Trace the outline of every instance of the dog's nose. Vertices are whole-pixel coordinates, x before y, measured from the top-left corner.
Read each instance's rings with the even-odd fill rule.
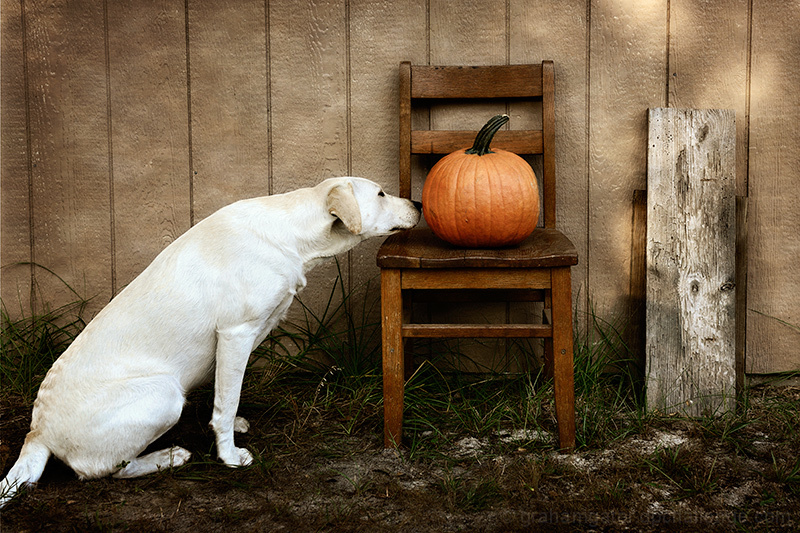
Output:
[[[422,203],[417,201],[412,201],[413,204],[417,210],[421,211],[422,209]]]

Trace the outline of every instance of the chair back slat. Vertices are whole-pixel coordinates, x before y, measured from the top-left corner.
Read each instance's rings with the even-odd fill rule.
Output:
[[[460,149],[472,147],[477,132],[471,131],[411,130],[411,154],[447,154]],[[543,136],[541,130],[501,130],[496,133],[490,146],[520,154],[538,154],[543,152]]]
[[[508,66],[485,66],[473,67],[451,66],[414,66],[413,84],[411,97],[417,99],[506,98],[529,98],[542,96],[542,80],[541,65],[510,65]]]
[[[542,130],[501,130],[495,136],[491,146],[523,155],[542,154],[543,160],[541,181],[542,189],[544,227],[555,228],[555,151],[554,66],[552,61],[544,61],[540,64],[492,66],[413,66],[408,62],[401,63],[399,85],[400,109],[400,147],[399,156],[400,178],[400,195],[407,198],[411,197],[411,154],[446,154],[472,145],[477,131],[411,130],[411,106],[425,105],[437,100],[455,100],[524,99],[541,101]]]

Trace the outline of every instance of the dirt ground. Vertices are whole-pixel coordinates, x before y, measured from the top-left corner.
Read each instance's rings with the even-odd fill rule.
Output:
[[[189,465],[136,480],[77,480],[69,468],[52,459],[37,487],[13,501],[0,515],[0,532],[45,531],[162,531],[199,533],[209,531],[381,531],[389,532],[636,531],[800,531],[800,485],[798,436],[782,427],[781,417],[768,414],[753,421],[719,425],[677,419],[655,420],[600,449],[579,449],[575,454],[558,454],[550,434],[508,430],[480,436],[456,435],[426,447],[424,433],[417,451],[382,449],[382,417],[377,408],[352,424],[338,412],[272,410],[244,402],[239,412],[251,421],[251,431],[237,440],[256,454],[256,465],[232,471],[214,461],[213,436],[206,424],[210,417],[210,393],[202,392],[192,395],[180,423],[154,446],[181,445],[194,453]],[[22,401],[8,397],[0,399],[0,468],[5,475],[18,454],[29,423],[30,410]],[[751,412],[765,410],[776,399],[800,400],[799,388],[767,388],[754,394]]]

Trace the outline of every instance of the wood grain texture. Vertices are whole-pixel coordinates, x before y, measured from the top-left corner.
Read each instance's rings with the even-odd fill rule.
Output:
[[[626,320],[630,312],[626,299],[629,288],[630,252],[631,195],[633,190],[645,188],[647,141],[647,108],[665,106],[666,39],[667,31],[668,0],[661,0],[638,4],[634,8],[626,0],[591,0],[589,92],[588,106],[590,111],[589,132],[588,193],[588,294],[598,315],[610,320]]]
[[[90,315],[107,303],[111,295],[111,257],[107,95],[105,70],[104,19],[102,5],[91,1],[30,2],[25,3],[29,113],[32,224],[33,260],[56,273],[57,277],[40,268],[34,270],[36,284],[42,299],[53,308],[75,301],[78,295],[93,299],[88,311]]]
[[[455,151],[471,147],[475,140],[476,131],[447,131],[413,130],[411,134],[411,150],[413,154],[448,154]],[[541,153],[543,149],[543,140],[541,131],[521,130],[507,130],[497,132],[494,136],[491,144],[492,148],[498,148],[517,153]]]
[[[388,194],[398,194],[398,64],[404,60],[424,62],[427,56],[426,43],[426,0],[411,0],[400,2],[389,0],[351,0],[349,4],[349,87],[350,95],[349,114],[350,136],[349,173],[371,179],[381,184]],[[368,282],[377,285],[379,271],[373,259],[383,239],[373,239],[361,244],[350,252],[350,280],[352,289]]]
[[[404,324],[402,329],[404,337],[419,338],[447,338],[460,337],[483,338],[507,338],[511,337],[522,338],[552,337],[552,327],[539,324],[484,324],[480,325],[460,324]]]
[[[29,184],[29,162],[26,101],[25,59],[23,45],[23,19],[20,2],[15,0],[1,0],[0,5],[0,45],[2,49],[2,60],[0,64],[0,92],[2,99],[0,106],[0,268],[0,296],[4,305],[13,316],[29,308],[31,295],[31,264],[21,264],[31,262],[31,212]]]
[[[402,436],[402,430],[404,395],[404,372],[405,368],[402,335],[402,315],[403,311],[401,291],[401,271],[393,269],[383,269],[381,275],[382,341],[382,360],[384,407],[384,447],[400,446]]]
[[[347,81],[346,14],[343,4],[312,0],[270,3],[270,70],[272,74],[273,182],[275,193],[285,192],[298,187],[314,185],[324,178],[347,175],[348,167]]]
[[[492,66],[480,69],[474,66],[439,66],[421,67],[415,70],[414,86],[410,97],[417,99],[492,98],[528,98],[542,95],[542,84],[541,67],[533,69],[520,65],[514,65],[510,67],[513,71],[510,78],[502,78],[498,67]]]
[[[403,271],[402,284],[402,289],[546,289],[550,289],[550,274],[545,270],[540,270],[525,268],[479,268],[475,269],[463,268],[456,268],[452,269],[444,268],[428,269],[423,268]]]
[[[512,248],[469,249],[456,247],[436,237],[429,228],[417,228],[412,230],[396,234],[387,239],[378,253],[377,260],[379,266],[386,268],[533,268],[573,265],[578,264],[578,256],[574,245],[558,230],[537,227],[528,238],[518,245]]]
[[[747,141],[747,81],[749,0],[726,0],[711,2],[699,2],[691,0],[669,0],[669,42],[668,107],[707,109],[733,109],[737,117],[737,153],[736,157],[737,195],[745,195],[747,188],[747,152],[745,148]]]
[[[552,303],[552,370],[554,381],[554,389],[556,416],[558,422],[559,444],[562,451],[570,451],[575,447],[575,420],[574,375],[573,341],[572,316],[571,267],[562,267],[551,269]]]
[[[191,95],[192,172],[194,222],[199,221],[223,206],[242,198],[269,195],[269,130],[266,27],[265,1],[260,0],[234,3],[197,1],[189,2],[188,17]]]
[[[160,3],[146,3],[108,2],[110,105],[112,126],[114,195],[113,218],[115,237],[116,286],[119,291],[144,269],[156,255],[190,227],[190,184],[186,56],[185,11],[184,1],[168,0]]]
[[[733,408],[735,399],[735,128],[734,112],[727,110],[685,110],[658,108],[649,111],[647,240],[647,401],[649,409],[665,413],[679,412],[694,416],[727,412]]]
[[[348,175],[349,171],[348,121],[347,12],[343,3],[320,0],[304,0],[293,2],[272,2],[268,3],[270,27],[269,45],[272,155],[271,160],[273,193],[282,193],[301,187],[313,186],[325,178]],[[316,313],[321,313],[329,298],[339,272],[335,263],[331,262],[319,266],[309,273],[307,287],[299,297]],[[287,318],[288,323],[306,320],[302,309],[294,303]],[[339,259],[345,287],[349,286],[349,257],[343,254]],[[333,304],[338,304],[341,295],[337,294]]]
[[[747,370],[751,373],[793,371],[800,368],[800,332],[779,321],[800,326],[800,262],[800,218],[797,213],[800,202],[800,153],[800,108],[797,104],[797,88],[800,84],[800,35],[796,24],[800,17],[800,5],[796,2],[772,2],[753,4],[749,166],[750,171],[748,213],[748,263]]]

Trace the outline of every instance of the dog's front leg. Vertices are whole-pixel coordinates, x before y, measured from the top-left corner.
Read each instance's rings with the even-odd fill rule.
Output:
[[[210,425],[215,432],[219,459],[229,466],[246,466],[252,463],[252,456],[247,449],[234,447],[234,424],[239,402],[243,377],[252,347],[257,335],[257,329],[248,324],[217,331],[217,339],[214,407]]]

